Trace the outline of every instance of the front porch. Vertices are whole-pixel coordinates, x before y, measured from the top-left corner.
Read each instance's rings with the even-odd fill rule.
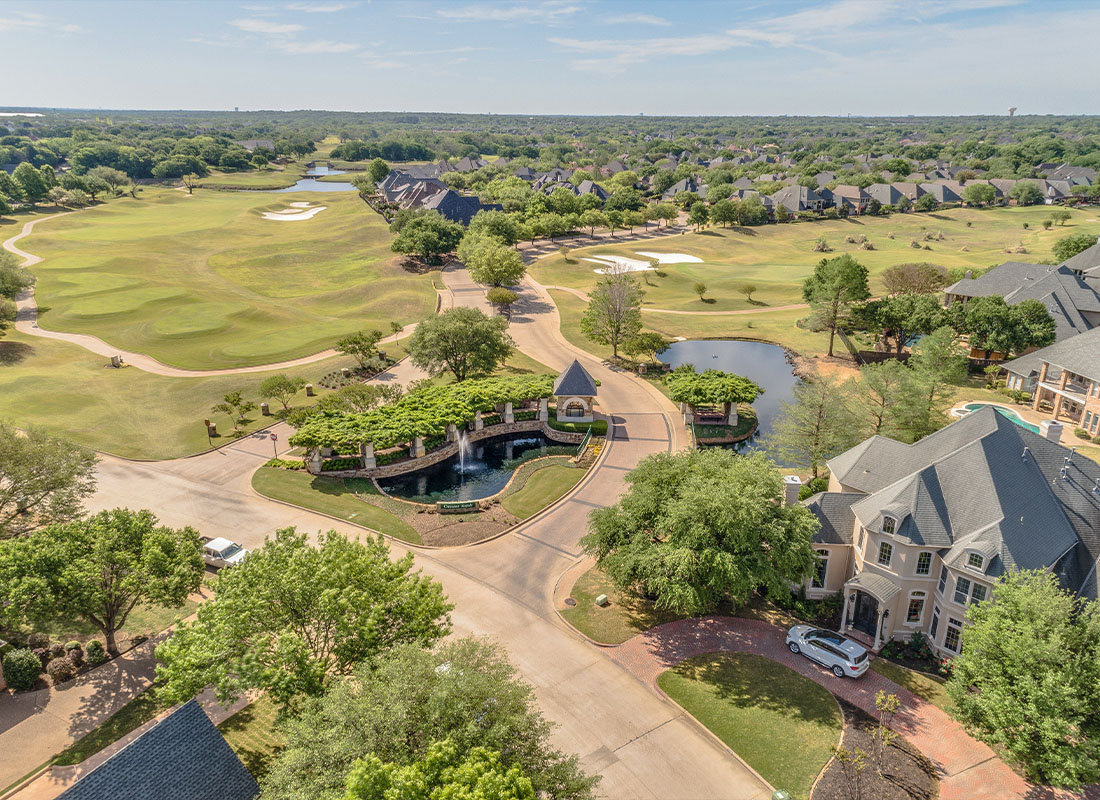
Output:
[[[845,583],[841,631],[867,647],[876,654],[889,639],[890,633],[888,629],[890,612],[889,606],[894,597],[900,592],[900,587],[887,577],[865,572],[856,575]]]

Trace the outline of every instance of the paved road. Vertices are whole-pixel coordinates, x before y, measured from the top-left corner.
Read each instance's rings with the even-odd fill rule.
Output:
[[[579,754],[586,769],[603,774],[602,793],[611,798],[713,799],[754,800],[769,797],[770,787],[671,702],[654,695],[645,684],[562,623],[553,609],[553,587],[558,577],[581,556],[577,545],[589,510],[612,503],[622,491],[624,475],[644,456],[681,447],[675,407],[650,384],[610,368],[565,342],[558,329],[558,313],[542,288],[527,280],[514,310],[511,333],[522,350],[557,370],[576,357],[601,381],[599,407],[611,419],[615,435],[598,467],[588,474],[571,496],[549,512],[488,543],[441,551],[392,545],[397,555],[412,549],[420,566],[439,580],[457,607],[453,615],[456,632],[491,636],[503,644],[526,679],[532,683],[545,714],[560,725],[554,736],[559,747]],[[210,454],[166,462],[138,463],[105,456],[100,467],[98,491],[89,504],[91,511],[121,505],[150,507],[169,525],[191,524],[207,535],[226,535],[254,548],[276,528],[292,525],[311,532],[331,528],[350,533],[362,533],[357,527],[262,498],[250,490],[250,474],[272,454],[272,443],[263,432]],[[484,306],[484,294],[463,269],[449,268],[443,276],[456,304]],[[285,449],[287,436],[280,434],[278,444]]]

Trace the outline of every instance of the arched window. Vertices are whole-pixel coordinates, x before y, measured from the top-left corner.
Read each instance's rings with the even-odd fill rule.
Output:
[[[896,529],[896,521],[893,517],[884,515],[882,522],[882,532],[886,534],[893,534]]]

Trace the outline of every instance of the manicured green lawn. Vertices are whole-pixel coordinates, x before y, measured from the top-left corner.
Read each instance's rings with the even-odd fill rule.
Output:
[[[584,476],[585,471],[576,467],[555,464],[535,470],[526,481],[522,488],[504,498],[502,502],[503,507],[510,513],[521,519],[526,519],[564,495]]]
[[[185,456],[231,440],[232,425],[227,415],[210,411],[228,391],[241,390],[245,397],[259,403],[258,386],[270,372],[200,378],[161,377],[130,367],[115,370],[106,366],[108,360],[67,342],[30,336],[9,329],[0,340],[0,417],[20,426],[38,426],[92,448],[131,458],[164,459]],[[353,364],[352,359],[340,356],[284,372],[316,383],[323,374]],[[276,420],[252,411],[243,430],[253,430]],[[212,442],[208,440],[203,419],[215,421],[222,436]],[[295,399],[294,406],[306,404],[304,391]],[[401,352],[390,345],[389,351]]]
[[[871,663],[870,668],[884,677],[903,687],[924,700],[936,706],[947,713],[952,713],[953,705],[945,690],[943,679],[912,670],[882,658],[875,658]]]
[[[188,617],[194,613],[200,603],[196,600],[189,598],[178,608],[167,608],[160,606],[139,606],[130,613],[121,632],[128,636],[153,635],[165,630],[178,620]],[[45,633],[54,641],[65,643],[75,640],[83,642],[92,639],[99,639],[102,643],[102,634],[93,625],[77,618],[59,616],[53,618],[47,623],[41,623],[25,628],[26,633]]]
[[[672,699],[717,736],[777,789],[785,789],[795,798],[806,799],[817,775],[832,756],[833,749],[839,742],[843,723],[840,710],[831,694],[816,683],[771,660],[757,655],[737,653],[713,653],[689,659],[658,677],[658,685]]]
[[[652,627],[681,618],[673,612],[655,609],[652,602],[634,594],[619,592],[601,571],[594,567],[579,577],[569,595],[578,602],[575,606],[561,611],[562,616],[578,630],[598,642],[609,644],[619,644]],[[601,607],[596,605],[594,601],[600,594],[606,594],[610,600],[609,606]]]
[[[283,745],[284,740],[275,728],[277,706],[265,695],[219,724],[218,728],[227,742],[255,778],[259,779],[266,774],[272,759]]]
[[[155,688],[148,688],[124,706],[114,715],[56,756],[51,763],[59,765],[73,765],[78,764],[112,744],[122,737],[139,727],[171,706],[158,698]]]
[[[292,185],[299,180],[306,170],[304,162],[296,162],[281,168],[273,166],[265,170],[253,170],[241,172],[214,173],[199,180],[200,187],[244,187],[255,190],[284,188]]]
[[[334,516],[411,543],[420,543],[420,534],[400,518],[376,506],[356,498],[355,493],[377,494],[368,480],[316,477],[304,471],[294,471],[264,467],[253,474],[252,486],[259,493],[268,497]]]
[[[704,259],[702,263],[668,264],[638,276],[646,292],[645,306],[693,311],[716,311],[760,308],[801,302],[800,284],[822,257],[851,253],[869,268],[873,293],[884,288],[874,277],[893,264],[923,260],[949,267],[986,267],[1010,260],[1039,261],[1052,258],[1050,248],[1059,237],[1083,231],[1100,233],[1100,225],[1085,222],[1094,212],[1073,210],[1071,223],[1044,232],[1040,222],[1050,216],[1050,208],[1038,206],[982,210],[956,209],[925,214],[917,213],[737,229],[715,228],[657,240],[572,249],[569,263],[558,254],[540,260],[531,271],[538,282],[587,290],[600,278],[592,270],[600,265],[583,260],[594,255],[618,255],[644,260],[636,251],[689,254]],[[758,286],[751,304],[736,288],[743,280]],[[823,236],[834,250],[827,254],[813,252],[814,242]],[[864,250],[845,238],[866,236],[876,249]],[[707,284],[706,302],[702,302],[692,288],[697,281]],[[925,234],[943,234],[944,240],[924,241]],[[1028,250],[1023,254],[1004,252],[1021,244]],[[921,244],[920,250],[910,245],[915,239]]]
[[[191,196],[178,190],[149,188],[135,199],[121,198],[101,206],[44,222],[21,245],[46,260],[34,267],[42,328],[95,335],[121,348],[148,354],[169,365],[197,369],[258,365],[304,356],[329,348],[341,336],[359,329],[388,329],[391,319],[407,324],[432,314],[435,302],[431,273],[416,276],[402,269],[389,248],[392,237],[384,221],[351,192],[279,194],[198,190]],[[290,210],[295,201],[326,207],[310,220],[292,221],[265,219],[263,213]]]

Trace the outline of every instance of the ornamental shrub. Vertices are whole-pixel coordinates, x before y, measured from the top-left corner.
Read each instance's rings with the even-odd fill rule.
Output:
[[[70,680],[75,674],[75,667],[72,661],[67,657],[59,657],[50,661],[46,669],[47,674],[55,684],[61,683]]]
[[[23,691],[32,689],[35,685],[41,672],[41,663],[34,651],[25,648],[10,651],[3,656],[2,665],[5,681],[14,691]]]
[[[32,633],[27,640],[27,648],[34,650],[38,648],[48,648],[50,642],[49,635],[42,633]]]
[[[103,644],[98,640],[91,640],[85,644],[85,656],[89,664],[96,665],[101,663],[106,660],[106,653]]]
[[[1078,427],[1074,431],[1074,435],[1079,438],[1087,441],[1091,439],[1091,436],[1088,431],[1083,428]]]
[[[44,670],[51,657],[48,647],[40,647],[33,650],[34,655],[39,659],[40,671]]]
[[[85,655],[83,649],[79,647],[69,650],[68,651],[67,657],[73,664],[77,669],[85,663]]]
[[[67,653],[74,650],[82,649],[82,645],[78,640],[73,640],[65,643],[64,648]]]
[[[64,657],[66,652],[64,645],[58,642],[51,642],[48,647],[49,655],[51,659]]]

